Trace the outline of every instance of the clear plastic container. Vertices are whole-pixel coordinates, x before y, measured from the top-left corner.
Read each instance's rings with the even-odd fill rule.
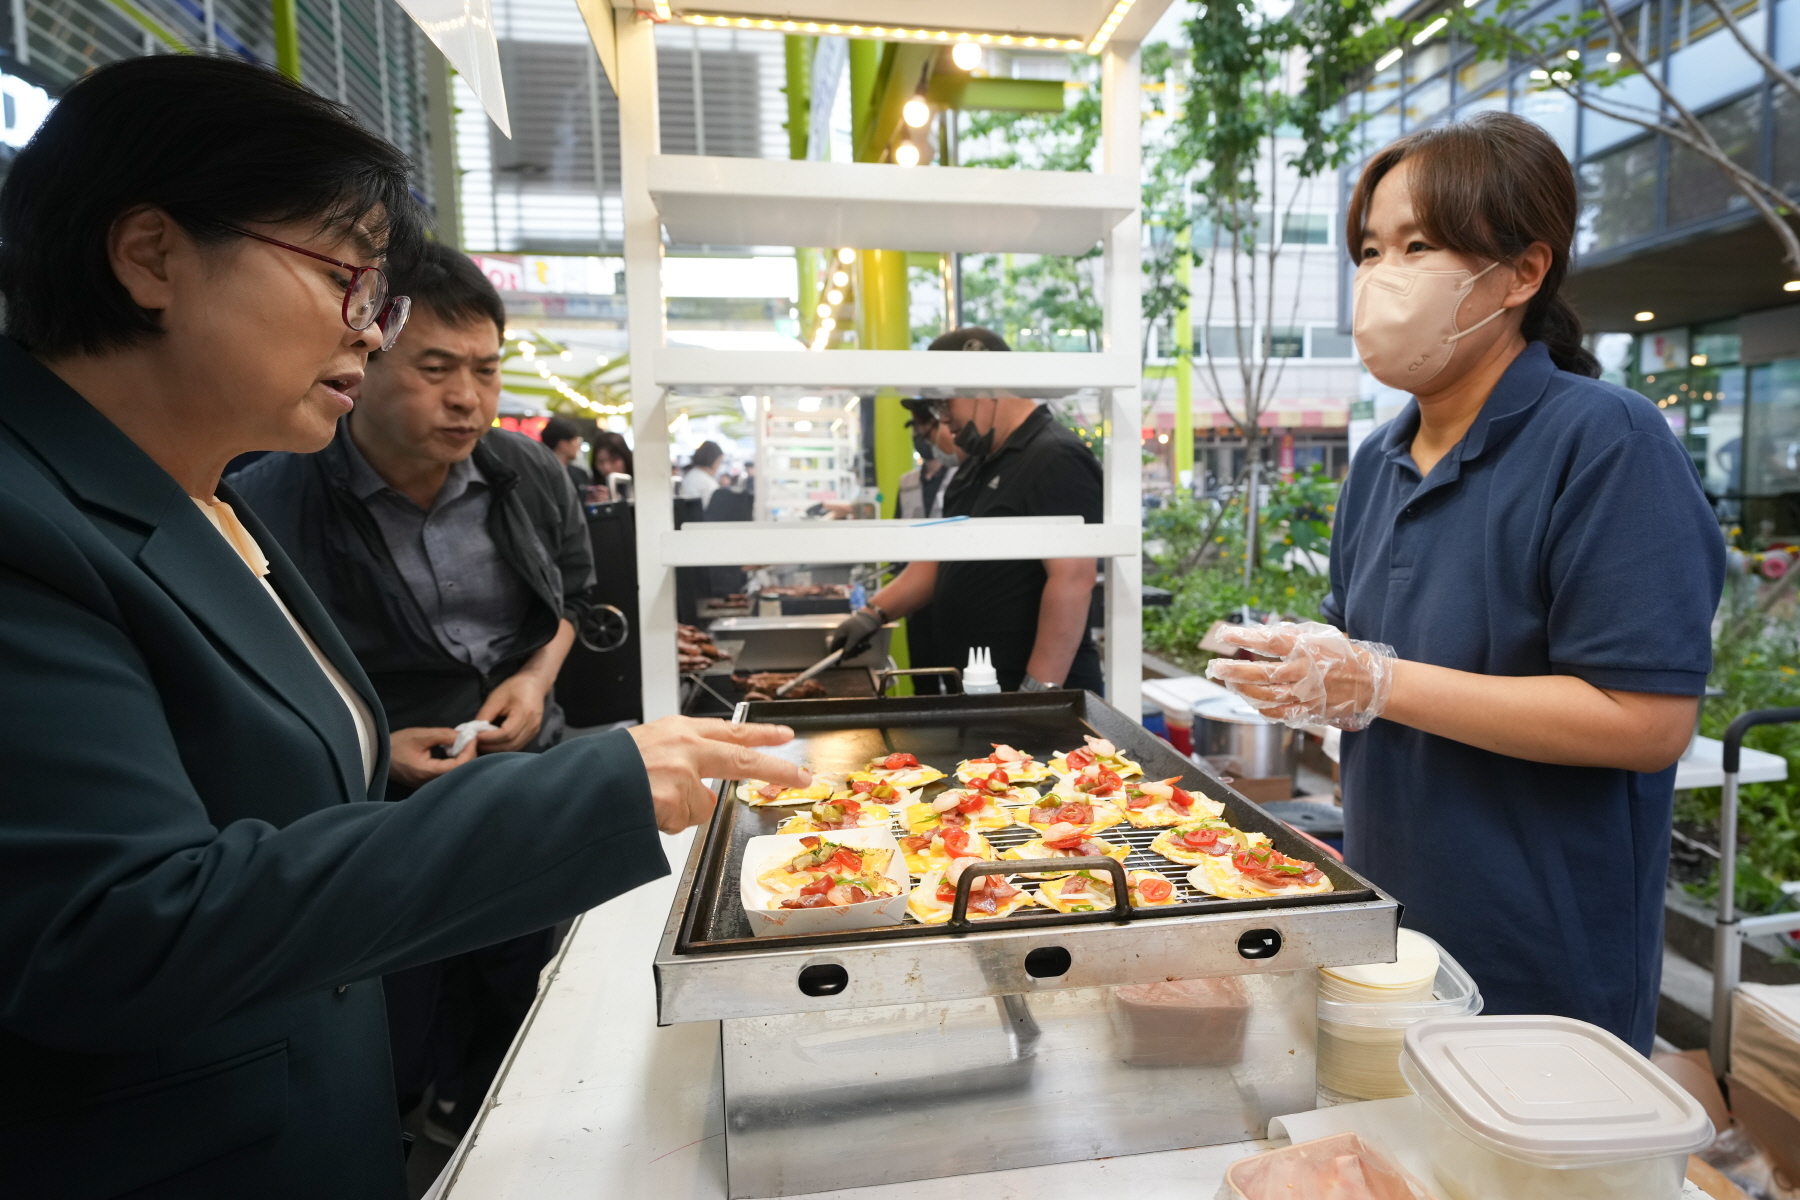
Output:
[[[1452,1200],[1679,1200],[1688,1156],[1712,1143],[1713,1128],[1699,1102],[1614,1035],[1588,1023],[1557,1016],[1497,1016],[1433,1019],[1407,1029],[1400,1069],[1420,1098],[1428,1152],[1437,1181]]]
[[[1441,1017],[1473,1016],[1480,1013],[1484,1002],[1474,981],[1447,951],[1423,934],[1401,931],[1437,947],[1438,967],[1428,998],[1371,1002],[1353,1002],[1329,998],[1322,987],[1318,1005],[1318,1083],[1322,1102],[1340,1103],[1408,1095],[1412,1090],[1400,1074],[1399,1061],[1405,1030],[1421,1021]]]

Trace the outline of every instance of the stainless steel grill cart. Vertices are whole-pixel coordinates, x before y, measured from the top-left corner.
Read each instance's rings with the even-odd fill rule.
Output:
[[[1180,868],[1148,850],[1156,831],[1113,826],[1101,836],[1132,846],[1127,868],[1158,867],[1179,885],[1173,905],[1065,915],[1046,908],[949,927],[913,923],[836,935],[752,937],[737,886],[746,841],[773,829],[792,809],[753,808],[735,800],[734,780],[686,864],[655,964],[660,1023],[721,1020],[729,1195],[738,1200],[1217,1143],[1261,1135],[1270,1117],[1313,1107],[1315,966],[1392,960],[1400,905],[1339,863],[1322,861],[1333,893],[1258,901],[1221,901],[1193,891]],[[1092,734],[1108,738],[1153,779],[1181,776],[1183,787],[1226,803],[1225,818],[1243,830],[1266,833],[1281,852],[1316,861],[1317,848],[1090,693],[1048,693],[752,703],[739,716],[791,725],[799,736],[781,752],[820,771],[858,770],[877,756],[903,750],[946,772],[1004,742],[1046,760]],[[999,851],[1033,836],[1020,827],[986,835]],[[1172,997],[1136,986],[1205,979]]]

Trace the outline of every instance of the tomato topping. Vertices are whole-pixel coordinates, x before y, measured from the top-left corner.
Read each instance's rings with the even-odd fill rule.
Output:
[[[1133,810],[1140,810],[1152,804],[1152,797],[1140,791],[1134,790],[1127,790],[1126,797],[1127,807]]]
[[[970,794],[960,801],[956,810],[965,814],[972,814],[979,811],[987,806],[989,802],[986,797],[976,794]]]
[[[828,876],[819,876],[800,890],[800,895],[821,895],[829,890],[833,885],[832,879]]]
[[[920,764],[915,755],[908,753],[894,753],[887,756],[882,762],[882,768],[888,770],[898,770],[906,768],[917,768]]]
[[[1147,902],[1160,902],[1167,899],[1172,895],[1173,887],[1168,881],[1160,878],[1146,878],[1139,881],[1136,886],[1140,897]]]
[[[991,792],[1003,792],[1010,788],[1010,778],[1004,770],[997,769],[987,775],[978,779],[980,786]]]
[[[1194,797],[1178,787],[1173,787],[1171,796],[1169,801],[1170,807],[1176,811],[1178,815],[1187,815],[1194,803]]]
[[[843,809],[846,813],[853,814],[860,813],[862,805],[854,799],[844,798],[833,802]]]
[[[1258,848],[1236,852],[1232,857],[1233,866],[1247,877],[1260,882],[1282,885],[1303,881],[1306,874],[1316,870],[1315,864],[1291,858],[1271,849]]]
[[[1097,762],[1097,757],[1091,749],[1081,748],[1069,752],[1066,756],[1066,762],[1071,770],[1079,770]]]
[[[1219,831],[1212,829],[1192,829],[1182,834],[1182,840],[1186,845],[1195,849],[1205,849],[1215,844],[1219,839]]]
[[[940,882],[936,894],[936,899],[941,902],[953,902],[956,894],[956,886],[945,882]]]
[[[1092,823],[1093,819],[1093,809],[1091,804],[1083,802],[1070,802],[1062,805],[1054,814],[1054,821],[1085,825]]]
[[[942,835],[941,839],[946,851],[953,856],[964,855],[968,848],[971,840],[970,834],[964,830],[947,830]]]
[[[855,852],[846,848],[840,848],[824,865],[825,869],[849,872],[860,871],[862,867],[862,860]]]

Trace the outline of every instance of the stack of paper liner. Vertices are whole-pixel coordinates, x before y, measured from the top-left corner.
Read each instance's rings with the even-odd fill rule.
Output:
[[[1480,996],[1459,966],[1431,938],[1405,928],[1398,930],[1396,962],[1319,968],[1318,1084],[1328,1100],[1373,1100],[1412,1094],[1397,1065],[1406,1029],[1417,1020],[1440,1015],[1470,1015],[1481,1010]],[[1442,969],[1447,966],[1445,996],[1433,995]]]

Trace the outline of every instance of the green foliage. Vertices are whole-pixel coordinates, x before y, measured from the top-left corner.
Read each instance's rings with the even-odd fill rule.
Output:
[[[1146,513],[1146,581],[1174,593],[1170,607],[1144,610],[1145,646],[1158,655],[1197,669],[1207,658],[1196,645],[1213,622],[1230,616],[1244,608],[1275,611],[1303,620],[1320,620],[1320,606],[1329,591],[1329,579],[1304,552],[1324,555],[1329,545],[1329,524],[1339,486],[1316,467],[1290,481],[1270,485],[1259,531],[1265,550],[1247,584],[1244,573],[1245,526],[1242,496],[1223,502],[1182,498]]]
[[[1735,581],[1725,605],[1723,632],[1716,645],[1712,684],[1725,690],[1725,695],[1708,700],[1702,714],[1702,733],[1721,738],[1730,722],[1745,711],[1800,705],[1800,632],[1791,619],[1748,623],[1733,619],[1758,603],[1756,586],[1749,581]],[[1787,781],[1740,786],[1738,904],[1751,914],[1774,911],[1782,899],[1779,882],[1800,879],[1800,725],[1761,726],[1747,733],[1744,745],[1784,756],[1790,767]],[[1679,794],[1675,818],[1683,823],[1716,830],[1720,799],[1718,788]],[[1717,892],[1716,876],[1691,890],[1709,898]]]

